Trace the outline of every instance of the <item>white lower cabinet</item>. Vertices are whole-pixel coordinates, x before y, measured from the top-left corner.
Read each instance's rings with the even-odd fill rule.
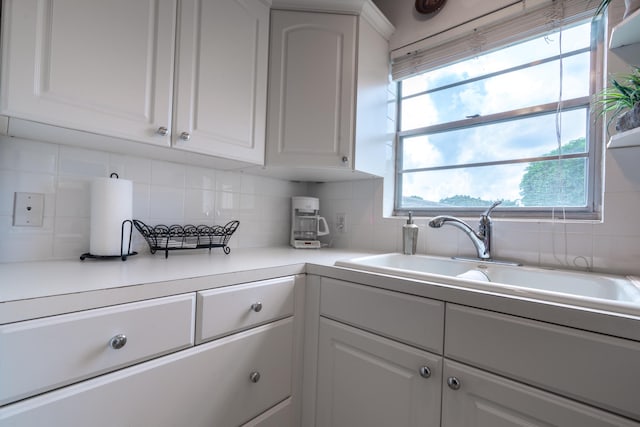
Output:
[[[488,373],[484,371],[445,359],[442,410],[442,427],[626,427],[638,427],[640,424],[571,400]]]
[[[314,410],[316,427],[402,427],[406,426],[455,427],[640,427],[640,403],[636,389],[640,379],[640,343],[632,341],[475,308],[453,304],[324,277],[320,279],[316,393]],[[430,377],[424,379],[425,367],[429,368]]]
[[[61,315],[0,326],[0,426],[6,427],[62,426],[201,427],[297,427],[299,416],[299,380],[303,354],[297,347],[301,341],[302,325],[297,320],[303,304],[294,301],[294,294],[303,299],[303,277],[289,276]]]
[[[321,317],[319,338],[317,414],[316,427],[418,427],[438,427],[440,419],[441,357],[419,349]]]
[[[14,404],[0,409],[0,423],[3,427],[64,426],[149,426],[230,427],[240,425],[259,415],[290,396],[292,384],[293,319],[288,318],[180,352]]]

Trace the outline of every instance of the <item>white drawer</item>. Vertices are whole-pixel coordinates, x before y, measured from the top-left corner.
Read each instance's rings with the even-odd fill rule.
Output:
[[[444,302],[434,300],[326,278],[322,278],[321,285],[321,297],[320,310],[322,315],[374,332],[387,337],[437,353],[442,355],[443,345],[444,315]]]
[[[637,391],[640,380],[640,343],[584,331],[462,306],[447,304],[445,357],[463,362],[545,389],[585,402],[640,421],[640,402]]]
[[[60,426],[69,427],[111,427],[115,426],[154,427],[236,427],[253,419],[289,397],[292,389],[293,341],[293,318],[288,318],[114,372],[0,408],[0,424],[4,427]],[[259,380],[251,376],[255,371],[260,374]]]
[[[294,427],[294,410],[292,400],[292,398],[289,398],[257,417],[247,423],[242,425],[242,427]]]
[[[197,292],[196,344],[215,339],[245,329],[289,316],[293,314],[293,304],[294,277],[286,277],[238,285]]]
[[[0,405],[51,389],[113,370],[193,345],[195,294],[187,294],[62,315],[0,326]],[[126,345],[118,349],[111,348],[111,338],[121,334],[126,335]]]

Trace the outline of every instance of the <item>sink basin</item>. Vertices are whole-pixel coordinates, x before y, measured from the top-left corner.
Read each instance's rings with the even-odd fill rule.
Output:
[[[520,266],[504,265],[498,263],[427,256],[393,253],[362,257],[336,262],[337,266],[402,277],[513,295],[542,299],[600,309],[613,310],[636,315],[640,314],[640,285],[629,277]]]

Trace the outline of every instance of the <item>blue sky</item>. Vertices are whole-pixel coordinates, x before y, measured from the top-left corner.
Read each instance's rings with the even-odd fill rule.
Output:
[[[557,101],[559,97],[559,62],[557,61],[503,75],[498,78],[486,79],[410,99],[403,103],[402,131],[460,119],[473,114],[483,115]],[[557,148],[555,114],[534,117],[521,122],[510,122],[435,135],[417,137],[405,143],[404,168],[428,167],[449,164],[459,164],[538,156]],[[433,202],[459,193],[489,200],[501,199],[515,200],[520,198],[519,184],[527,164],[462,169],[406,175],[403,184],[403,196],[417,195]],[[536,39],[506,50],[490,53],[403,81],[403,93],[414,93],[474,77],[560,53],[559,38],[557,34],[549,37]],[[589,53],[563,59],[563,99],[589,95]],[[564,112],[561,116],[561,144],[586,136],[586,126],[591,119],[584,110]],[[563,52],[589,45],[589,23],[562,32]]]

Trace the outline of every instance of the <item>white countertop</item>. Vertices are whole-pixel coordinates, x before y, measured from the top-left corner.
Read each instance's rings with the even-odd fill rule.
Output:
[[[217,250],[174,251],[165,259],[164,254],[143,254],[131,257],[124,261],[119,259],[103,260],[67,260],[42,262],[0,263],[0,325],[25,320],[196,291],[277,277],[308,273],[354,282],[458,304],[467,305],[548,322],[640,341],[640,317],[533,299],[503,295],[497,292],[481,291],[443,283],[436,283],[334,267],[336,260],[349,259],[372,254],[371,252],[330,249],[298,250],[287,247],[274,248],[233,249],[228,256]]]
[[[371,253],[331,249],[303,250],[282,247],[278,248],[235,248],[227,256],[220,249],[185,251],[172,251],[166,259],[164,253],[135,255],[123,261],[118,258],[105,260],[95,259],[5,263],[0,263],[0,324],[60,313],[188,292],[196,290],[305,272],[305,264],[309,262],[321,265],[333,265],[336,260],[361,256]]]

